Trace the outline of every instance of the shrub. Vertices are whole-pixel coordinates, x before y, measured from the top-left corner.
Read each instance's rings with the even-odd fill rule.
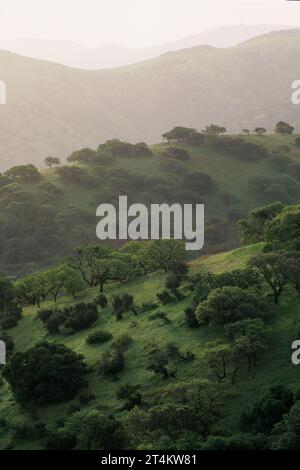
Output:
[[[165,349],[165,350],[167,357],[174,359],[178,359],[181,358],[181,354],[178,345],[174,342],[170,342],[166,344]]]
[[[132,337],[131,338],[128,334],[124,334],[120,336],[113,342],[112,347],[121,351],[124,352],[128,349],[129,345],[133,342]]]
[[[241,138],[231,137],[210,137],[209,141],[211,146],[215,150],[221,151],[241,160],[248,161],[256,161],[268,156],[268,151],[264,146],[245,141]]]
[[[89,304],[81,303],[74,306],[70,314],[67,318],[64,324],[65,328],[70,328],[75,331],[79,331],[83,329],[87,328],[93,324],[98,318],[97,307],[93,304]]]
[[[179,288],[183,279],[183,276],[179,273],[177,274],[173,273],[167,277],[165,284],[166,288],[170,290],[170,292],[176,296],[176,297],[179,296],[178,288]]]
[[[96,396],[94,394],[88,393],[82,393],[82,394],[78,396],[78,401],[81,406],[84,406],[91,402],[91,401],[96,399]]]
[[[185,172],[186,174],[186,168],[185,170],[184,164],[176,160],[172,159],[164,159],[160,164],[161,169],[168,172],[174,174],[175,176],[179,176],[181,177]]]
[[[193,305],[199,305],[197,304],[205,300],[206,300],[211,290],[217,287],[215,274],[209,272],[207,273],[199,273],[191,279],[191,288],[193,296]]]
[[[45,327],[50,334],[58,334],[63,326],[65,328],[65,332],[70,333],[85,329],[92,325],[98,318],[97,306],[92,303],[80,303],[70,307],[62,309],[64,310],[54,309],[55,310],[47,309],[43,309],[39,310],[37,316],[43,322]]]
[[[140,386],[138,385],[126,384],[124,385],[123,385],[117,390],[116,395],[117,399],[121,400],[125,400],[125,402],[123,406],[122,405],[122,410],[124,410],[129,411],[135,407],[140,405],[142,401],[142,396],[140,392],[138,392]]]
[[[185,321],[188,326],[193,328],[199,326],[199,323],[197,319],[195,314],[195,310],[191,307],[189,307],[185,309]]]
[[[57,187],[53,184],[49,182],[43,182],[38,185],[38,188],[44,201],[46,202],[55,201],[62,197],[63,193],[61,189]]]
[[[6,312],[7,312],[7,316],[15,318],[16,320],[20,320],[22,317],[22,308],[15,304],[11,304],[11,305],[7,307]]]
[[[43,323],[47,322],[47,321],[53,315],[54,311],[51,309],[39,309],[37,313],[37,318],[43,322]]]
[[[116,316],[117,320],[121,320],[123,318],[122,313],[129,310],[133,308],[134,297],[132,295],[128,294],[119,294],[121,295],[116,295],[112,296],[111,302],[112,304],[113,310]]]
[[[103,354],[99,362],[99,370],[102,374],[107,375],[112,375],[116,374],[124,369],[125,365],[124,356],[123,352],[120,349],[112,348],[111,349]]]
[[[86,340],[87,343],[90,344],[96,344],[103,343],[108,341],[113,338],[112,334],[106,331],[101,330],[97,330],[89,334]]]
[[[161,375],[164,380],[170,377],[175,378],[177,371],[176,367],[169,365],[169,356],[166,351],[162,351],[158,349],[153,350],[150,355],[149,365],[146,369],[153,371],[156,375]]]
[[[142,306],[142,311],[144,312],[148,312],[153,310],[158,307],[158,303],[154,302],[151,302],[147,303],[143,303]]]
[[[4,330],[13,328],[17,326],[18,322],[17,318],[16,318],[13,316],[6,316],[1,322],[1,328]]]
[[[47,330],[50,334],[55,334],[59,333],[61,325],[63,324],[66,318],[66,316],[65,312],[59,310],[55,310],[53,314],[45,321],[44,325]]]
[[[157,296],[162,305],[167,305],[165,304],[172,303],[174,301],[174,297],[172,296],[168,290],[165,290],[157,294]]]
[[[95,304],[101,306],[99,307],[105,308],[107,306],[108,302],[106,295],[102,293],[99,293],[97,297],[95,298],[94,302]]]
[[[140,142],[134,145],[134,147],[136,157],[141,158],[147,158],[152,156],[152,152],[148,146],[145,142]]]
[[[81,185],[86,186],[93,186],[97,183],[96,182],[92,176],[85,170],[82,168],[74,166],[63,166],[55,169],[56,172],[64,182]]]
[[[134,299],[133,295],[127,294],[123,294],[122,299],[124,311],[126,311],[132,308]]]
[[[170,157],[180,161],[187,161],[191,159],[189,152],[184,149],[176,147],[169,147],[164,151],[164,155],[167,157]]]
[[[280,171],[285,171],[288,165],[292,163],[292,159],[288,156],[286,155],[282,155],[278,154],[280,155],[275,155],[270,162],[272,165]]]
[[[208,174],[199,172],[195,172],[187,175],[184,179],[183,183],[184,187],[188,188],[200,194],[205,194],[211,191],[213,185],[211,177]]]

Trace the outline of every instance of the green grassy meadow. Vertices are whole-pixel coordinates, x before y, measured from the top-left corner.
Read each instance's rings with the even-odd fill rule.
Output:
[[[11,329],[9,334],[13,337],[16,351],[24,351],[42,339],[52,342],[63,343],[78,353],[83,354],[90,369],[88,375],[89,391],[97,397],[91,404],[107,414],[112,413],[122,418],[124,412],[120,411],[120,404],[115,395],[119,386],[126,383],[141,384],[141,392],[146,400],[155,401],[155,395],[161,395],[168,385],[178,382],[187,382],[194,378],[203,378],[207,374],[201,363],[201,354],[207,343],[224,335],[223,328],[205,326],[194,329],[187,326],[184,321],[184,310],[192,301],[188,294],[183,300],[166,306],[160,306],[157,310],[166,312],[171,322],[165,325],[159,319],[149,322],[149,313],[143,313],[136,317],[133,313],[126,313],[123,320],[117,322],[109,306],[99,310],[99,317],[96,323],[90,328],[69,336],[59,335],[48,335],[36,315],[36,307],[24,308],[24,317],[15,328]],[[273,311],[267,325],[269,332],[269,347],[255,369],[248,374],[242,373],[236,385],[227,387],[223,399],[222,413],[216,424],[216,429],[222,427],[229,432],[236,431],[240,414],[262,392],[275,383],[285,384],[296,390],[299,383],[297,367],[292,365],[290,359],[292,341],[296,338],[299,327],[300,303],[294,292],[287,292]],[[4,384],[0,389],[0,419],[8,419],[11,425],[26,422],[41,421],[52,427],[58,419],[67,417],[71,406],[79,403],[75,400],[56,405],[36,407],[21,407],[15,402],[8,385]],[[89,345],[84,341],[89,333],[99,328],[111,332],[115,338],[126,332],[133,340],[125,356],[125,368],[118,376],[118,380],[101,376],[97,371],[97,363],[102,353],[110,346],[110,342],[100,345]],[[182,353],[192,351],[196,357],[194,361],[179,364],[176,378],[161,379],[147,369],[148,352],[157,345],[161,348],[171,342],[175,342]],[[262,243],[223,253],[200,258],[190,264],[190,272],[209,271],[217,273],[245,267],[247,259],[262,250]],[[162,288],[165,276],[161,273],[154,273],[129,284],[121,285],[108,285],[105,292],[108,297],[113,294],[124,292],[134,295],[135,304],[156,301],[156,293]],[[92,301],[98,289],[89,289],[78,295],[77,301]],[[16,448],[40,448],[40,443],[26,439],[17,443]],[[5,448],[10,441],[9,431],[0,435],[0,447]],[[68,298],[60,297],[57,306],[65,306],[73,302]],[[46,302],[42,307],[52,307],[54,302]]]

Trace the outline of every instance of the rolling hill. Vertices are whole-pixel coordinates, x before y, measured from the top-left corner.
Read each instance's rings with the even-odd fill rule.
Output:
[[[75,148],[85,146],[94,147],[103,140],[118,137],[125,140],[155,142],[159,140],[161,134],[178,123],[200,129],[211,121],[226,126],[230,132],[238,132],[245,127],[251,129],[255,126],[263,125],[271,131],[278,120],[289,120],[298,130],[300,126],[299,107],[291,104],[291,83],[299,77],[300,63],[300,30],[269,33],[233,47],[220,49],[209,46],[201,46],[168,53],[152,60],[124,67],[97,71],[76,70],[52,63],[27,58],[6,52],[0,52],[0,79],[7,83],[7,105],[0,105],[0,171],[16,164],[30,162],[40,165],[47,155],[66,156]]]
[[[205,246],[202,254],[215,253],[237,247],[236,222],[253,209],[280,200],[285,203],[298,203],[300,196],[299,168],[300,160],[300,149],[295,144],[295,136],[268,135],[263,137],[255,136],[243,137],[242,142],[263,150],[263,155],[251,162],[245,150],[239,157],[222,147],[215,148],[207,138],[202,145],[174,144],[159,144],[150,146],[151,154],[143,159],[122,154],[111,158],[89,149],[83,151],[84,158],[65,167],[42,170],[38,180],[0,179],[0,274],[17,276],[50,264],[56,259],[69,253],[74,247],[88,243],[97,243],[95,229],[97,224],[96,209],[100,203],[116,202],[120,194],[127,194],[130,203],[140,202],[148,205],[154,203],[205,203]],[[185,161],[179,161],[167,155],[170,149],[187,152],[189,158]],[[281,152],[285,145],[290,155],[277,158],[273,152]],[[229,141],[236,142],[236,137],[228,136]],[[222,142],[222,138],[218,137],[216,142]]]
[[[62,334],[50,335],[43,328],[41,321],[36,318],[36,307],[24,308],[24,317],[17,326],[8,331],[15,344],[14,352],[23,352],[43,340],[64,344],[76,352],[83,355],[89,367],[88,379],[89,387],[83,396],[90,397],[90,401],[86,402],[75,399],[64,403],[32,407],[30,404],[21,406],[16,402],[7,383],[1,384],[0,415],[1,436],[0,441],[0,449],[40,449],[44,447],[45,434],[40,433],[45,426],[49,430],[57,428],[63,421],[79,410],[97,409],[99,413],[112,414],[120,420],[126,419],[128,415],[121,407],[122,401],[116,397],[117,390],[126,383],[141,385],[140,391],[145,402],[144,409],[169,398],[171,404],[180,399],[180,386],[192,387],[195,380],[205,378],[206,371],[201,358],[204,351],[212,341],[225,337],[221,327],[202,326],[201,328],[189,328],[184,322],[184,309],[191,303],[191,294],[186,294],[184,299],[162,308],[170,320],[166,324],[159,319],[151,320],[151,316],[156,310],[136,316],[132,313],[127,312],[123,320],[117,323],[110,306],[100,310],[97,322],[88,329],[72,335],[66,336]],[[289,352],[290,346],[296,335],[294,326],[299,324],[299,303],[293,291],[286,293],[268,321],[269,347],[254,369],[249,372],[242,371],[235,385],[215,383],[214,394],[218,389],[221,394],[221,399],[215,421],[211,429],[212,434],[227,436],[240,432],[240,418],[243,412],[251,407],[271,386],[282,384],[294,391],[298,390],[298,368],[291,365]],[[125,369],[114,378],[101,376],[97,372],[99,358],[103,352],[109,350],[110,344],[90,345],[86,343],[87,336],[100,328],[113,334],[114,339],[123,335],[128,335],[133,339],[125,356]],[[248,259],[261,251],[262,245],[254,245],[200,259],[189,265],[192,273],[200,272],[227,273],[235,269],[243,269]],[[190,351],[196,356],[191,362],[177,363],[177,378],[168,378],[164,380],[147,369],[150,351],[157,346],[162,349],[169,344],[175,344],[183,355]],[[133,295],[137,304],[153,302],[165,279],[165,274],[154,273],[129,284],[121,286],[110,285],[106,290],[107,297],[125,292]],[[97,294],[97,289],[88,289],[78,295],[77,302],[91,302]],[[72,305],[73,301],[66,297],[61,297],[55,307],[59,308]],[[175,449],[184,449],[197,445],[195,441],[173,444]],[[53,303],[49,301],[43,304],[43,308],[53,308]],[[152,448],[146,438],[142,448]],[[163,441],[155,445],[165,449]],[[259,433],[258,437],[263,445],[263,435]]]
[[[168,52],[205,44],[215,47],[231,47],[250,38],[273,31],[293,29],[293,26],[275,25],[235,25],[207,30],[195,35],[185,37],[175,41],[148,47],[130,47],[119,44],[109,44],[96,47],[91,47],[66,41],[23,38],[6,41],[0,41],[0,49],[20,54],[25,56],[43,60],[47,60],[72,67],[84,69],[101,69],[114,67],[118,67],[151,59]]]

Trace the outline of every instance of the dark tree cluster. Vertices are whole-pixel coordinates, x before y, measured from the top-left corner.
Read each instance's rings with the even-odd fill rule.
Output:
[[[300,208],[298,205],[292,206],[285,206],[281,203],[275,203],[262,208],[259,208],[251,212],[247,219],[243,219],[237,224],[240,231],[241,239],[242,243],[254,243],[260,241],[266,242],[264,246],[263,253],[257,255],[251,259],[248,264],[258,273],[270,290],[276,304],[279,302],[280,297],[288,286],[293,286],[297,292],[300,292],[300,256],[299,252],[300,242]]]
[[[219,137],[211,136],[209,140],[210,146],[215,150],[223,152],[228,154],[240,160],[245,161],[257,161],[262,159],[268,156],[268,151],[264,146],[260,145],[250,142],[248,142],[241,138],[237,137]]]
[[[152,152],[146,143],[142,142],[136,144],[132,144],[127,142],[124,142],[118,139],[107,140],[104,144],[99,145],[98,150],[99,151],[107,153],[111,156],[115,158],[147,158],[152,156]]]
[[[84,284],[79,274],[66,264],[62,263],[43,271],[37,271],[18,280],[15,284],[18,298],[21,303],[25,305],[37,305],[39,308],[42,301],[43,303],[47,298],[51,298],[56,302],[60,294],[64,293],[71,296],[75,299],[78,292],[82,291]]]
[[[171,378],[175,378],[177,373],[176,360],[179,358],[175,356],[167,350],[154,349],[150,354],[149,361],[148,370],[152,371],[155,374],[162,377],[164,379]]]
[[[259,290],[262,284],[261,278],[257,274],[251,267],[243,269],[237,269],[232,271],[216,274],[210,272],[204,273],[198,273],[190,278],[189,281],[193,296],[193,305],[198,305],[199,302],[206,300],[209,294],[213,289],[220,288],[227,286],[236,287],[243,289],[253,288]]]
[[[124,402],[121,408],[121,410],[129,411],[133,409],[134,407],[139,406],[141,405],[142,401],[142,396],[139,390],[142,387],[139,385],[133,385],[129,383],[127,384],[121,385],[117,391],[116,396],[117,400],[124,400]]]
[[[90,187],[95,187],[97,184],[97,180],[84,169],[76,166],[63,166],[56,168],[56,172],[59,176],[63,182]]]
[[[84,377],[87,370],[82,357],[63,345],[55,344],[50,344],[45,342],[37,345],[24,352],[17,352],[3,369],[3,376],[8,381],[17,400],[21,403],[34,403],[40,405],[48,403],[54,403],[72,399],[86,384]]]
[[[176,143],[187,143],[193,145],[202,145],[205,137],[203,133],[199,133],[196,129],[180,126],[176,126],[171,130],[163,134],[162,137],[169,144],[173,142]]]
[[[27,164],[29,165],[21,165],[13,167],[6,171],[3,175],[13,181],[19,182],[32,183],[39,182],[41,179],[41,175],[35,166],[31,164]]]
[[[196,310],[196,315],[200,324],[201,325],[208,324],[221,325],[252,318],[263,318],[266,314],[266,302],[255,293],[239,287],[225,286],[226,287],[217,288],[211,291],[208,296],[207,299],[199,304]]]
[[[15,327],[18,323],[18,322],[22,317],[22,309],[18,302],[17,295],[17,291],[14,286],[12,282],[8,279],[4,278],[0,278],[0,319],[1,329],[6,330]]]
[[[273,177],[269,177],[261,176],[254,178],[249,181],[249,185],[252,191],[253,192],[260,195],[266,202],[271,203],[279,201],[283,203],[287,203],[296,198],[300,193],[300,186],[297,180],[291,175],[285,174]]]
[[[124,370],[125,366],[125,353],[129,347],[132,341],[132,338],[125,334],[115,340],[112,344],[109,350],[102,354],[98,367],[99,373],[105,376],[114,376]]]
[[[118,321],[123,319],[123,313],[130,310],[133,311],[134,309],[134,298],[132,295],[128,294],[124,293],[126,294],[121,294],[112,296],[111,302],[113,310],[114,315],[115,314],[116,318]]]
[[[60,309],[45,309],[39,310],[37,316],[43,323],[45,327],[50,334],[56,334],[60,332],[64,332],[68,334],[71,334],[75,332],[80,331],[89,327],[98,319],[98,314],[96,305],[92,303],[80,303],[73,306]]]
[[[184,161],[188,161],[191,159],[190,155],[188,151],[182,148],[178,147],[167,147],[167,149],[165,149],[163,153],[165,157],[171,158],[176,160],[184,162]]]
[[[267,348],[268,342],[267,332],[263,320],[258,318],[252,319],[247,317],[241,320],[225,324],[226,342],[223,338],[209,343],[207,349],[203,351],[202,358],[203,363],[208,367],[213,378],[219,383],[227,381],[232,385],[236,383],[238,375],[244,371],[250,372],[256,365],[258,360]]]

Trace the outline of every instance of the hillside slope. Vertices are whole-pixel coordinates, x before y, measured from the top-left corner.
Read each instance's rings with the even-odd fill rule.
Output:
[[[170,53],[149,61],[121,68],[98,71],[83,71],[4,52],[0,53],[1,80],[5,81],[7,86],[7,104],[0,107],[0,137],[1,141],[0,158],[0,170],[17,163],[31,162],[40,164],[47,155],[65,156],[78,146],[94,146],[104,139],[116,137],[131,141],[145,140],[149,142],[158,141],[162,132],[178,124],[199,128],[213,121],[226,126],[229,131],[238,132],[245,127],[252,129],[256,126],[263,125],[271,131],[278,120],[289,120],[299,130],[300,117],[299,108],[291,103],[291,83],[298,78],[300,66],[300,30],[271,33],[231,48],[218,49],[208,46],[201,46]]]
[[[15,343],[15,351],[24,351],[43,339],[57,343],[63,343],[78,353],[83,354],[90,368],[88,392],[95,396],[90,404],[81,404],[76,400],[56,405],[36,407],[34,411],[31,407],[17,405],[7,384],[1,385],[0,414],[1,423],[9,421],[9,428],[4,428],[0,438],[0,448],[12,447],[19,449],[42,448],[41,440],[24,434],[24,426],[42,422],[49,428],[54,427],[58,417],[62,420],[78,410],[93,407],[106,414],[114,414],[121,419],[126,415],[120,409],[120,402],[115,395],[119,387],[127,383],[140,384],[143,399],[151,403],[168,393],[169,387],[191,383],[195,379],[201,379],[205,373],[201,359],[202,352],[209,342],[217,339],[224,334],[221,327],[202,326],[201,328],[189,328],[184,322],[184,309],[191,303],[191,295],[186,291],[187,295],[183,300],[157,309],[166,313],[170,321],[166,323],[158,319],[150,321],[150,317],[153,311],[136,316],[127,312],[123,320],[117,322],[109,306],[99,311],[99,319],[91,328],[70,336],[46,334],[41,321],[36,318],[36,308],[30,306],[24,310],[24,317],[17,326],[9,331]],[[269,336],[269,348],[257,365],[250,373],[242,373],[235,386],[228,385],[223,389],[222,410],[214,427],[215,434],[223,427],[228,435],[238,432],[240,414],[273,384],[281,383],[296,391],[298,383],[298,369],[290,364],[289,348],[295,337],[295,326],[298,325],[299,305],[294,292],[288,292],[273,312],[268,322]],[[126,363],[125,370],[118,374],[118,380],[101,376],[96,372],[100,355],[109,348],[109,344],[99,345],[87,345],[85,341],[88,334],[100,328],[111,332],[115,338],[123,334],[129,334],[133,341],[125,355]],[[163,380],[148,369],[149,351],[157,346],[162,349],[170,343],[176,344],[183,355],[191,351],[195,356],[194,361],[177,364],[178,371],[176,377]],[[193,270],[205,272],[211,270],[216,273],[227,272],[236,269],[243,269],[249,257],[260,252],[262,246],[256,245],[202,259],[192,266]],[[124,292],[132,294],[137,304],[154,302],[165,278],[162,273],[155,273],[123,286],[110,285],[105,292],[109,296]],[[97,292],[94,288],[79,294],[77,301],[92,301]],[[58,302],[57,307],[69,306],[74,301],[61,297]],[[12,429],[23,428],[23,434],[18,433],[12,440]],[[43,304],[43,308],[50,308],[54,303],[48,302]]]
[[[300,187],[298,169],[300,161],[300,149],[295,144],[295,136],[270,135],[262,137],[252,136],[244,138],[244,142],[267,150],[268,154],[254,161],[245,161],[246,153],[240,159],[222,149],[214,149],[208,142],[198,146],[183,144],[162,144],[151,146],[152,156],[141,158],[120,156],[106,159],[89,149],[91,159],[62,168],[66,173],[58,173],[60,169],[42,170],[39,181],[0,180],[0,274],[16,276],[52,263],[57,257],[66,255],[75,247],[85,243],[97,243],[95,231],[97,222],[96,209],[99,204],[110,202],[117,203],[119,195],[127,193],[130,203],[141,202],[148,206],[152,203],[205,203],[205,246],[202,254],[215,253],[237,247],[236,222],[254,208],[279,200],[285,203],[297,203],[300,196]],[[187,161],[179,161],[166,155],[170,147],[187,152],[190,157]],[[279,166],[272,151],[280,151],[283,145],[288,146],[289,154]]]

